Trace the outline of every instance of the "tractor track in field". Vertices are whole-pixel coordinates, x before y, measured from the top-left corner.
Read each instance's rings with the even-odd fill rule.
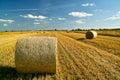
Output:
[[[101,36],[97,35],[99,36],[95,39],[89,40],[90,39],[85,39],[85,34],[75,33],[69,33],[61,32],[63,33],[59,33],[63,35],[71,38],[84,43],[88,45],[88,44],[93,46],[97,48],[108,52],[108,53],[116,55],[120,57],[120,50],[119,52],[120,44],[120,37],[116,37],[106,36]]]
[[[92,46],[88,47],[88,45],[81,43],[73,39],[73,40],[67,37],[66,36],[62,37],[64,35],[60,36],[59,37],[60,43],[61,45],[59,46],[63,47],[63,50],[59,50],[61,51],[65,51],[64,54],[65,52],[64,56],[69,56],[65,58],[65,62],[67,62],[74,63],[72,64],[74,68],[73,69],[75,70],[71,71],[71,70],[73,70],[68,68],[69,71],[74,73],[75,71],[75,73],[79,79],[86,79],[90,80],[103,79],[101,80],[110,79],[120,79],[119,74],[120,76],[120,71],[119,66],[120,68],[120,61],[119,63],[120,59],[116,56],[112,55],[105,51],[100,50]],[[71,60],[66,61],[67,59],[68,58]],[[68,63],[66,63],[67,66],[67,64],[71,65]],[[110,59],[113,58],[113,60]],[[87,50],[88,48],[88,52]],[[71,43],[73,44],[70,44]],[[61,53],[62,55],[62,52]],[[113,56],[115,57],[112,57]],[[113,75],[114,74],[116,75]]]
[[[61,73],[63,73],[63,76],[62,76],[63,77],[63,80],[66,79],[68,80],[70,78],[70,76],[74,78],[78,78],[85,75],[84,75],[79,76],[81,72],[78,66],[78,64],[75,62],[74,56],[71,55],[71,53],[67,50],[66,46],[63,45],[62,42],[60,42],[58,43],[59,45],[58,45],[59,46],[59,51],[58,51],[59,52],[58,55],[59,55],[59,62],[60,62],[61,66],[62,69],[61,69],[62,70]],[[80,71],[79,73],[78,70]],[[73,76],[72,76],[73,75]],[[79,76],[79,77],[78,77]]]

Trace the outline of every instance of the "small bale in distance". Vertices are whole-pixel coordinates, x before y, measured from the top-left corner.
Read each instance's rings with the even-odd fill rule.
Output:
[[[69,30],[65,31],[68,33],[71,31]]]
[[[95,31],[87,31],[86,34],[86,38],[88,39],[92,39],[97,37],[97,32]]]
[[[16,69],[18,72],[27,73],[56,73],[56,59],[57,43],[57,39],[54,37],[24,37],[20,39],[19,39],[16,44],[15,60]]]

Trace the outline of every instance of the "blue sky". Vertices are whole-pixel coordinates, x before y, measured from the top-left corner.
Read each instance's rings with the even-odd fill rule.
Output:
[[[43,29],[41,30],[56,29],[74,29],[78,28],[85,29],[90,29],[109,28],[120,28],[120,4],[119,6],[120,0],[0,0],[0,31],[13,30],[36,30]]]

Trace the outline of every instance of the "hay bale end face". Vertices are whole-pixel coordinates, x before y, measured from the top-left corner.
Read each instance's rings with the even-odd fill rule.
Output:
[[[57,39],[54,37],[25,37],[20,39],[19,39],[16,44],[15,60],[15,62],[16,68],[18,72],[29,73],[56,73],[56,59],[57,43]]]
[[[97,32],[95,31],[87,31],[86,36],[87,39],[92,39],[97,37]]]

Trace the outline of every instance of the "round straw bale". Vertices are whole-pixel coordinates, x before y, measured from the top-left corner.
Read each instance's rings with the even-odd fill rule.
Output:
[[[97,32],[95,31],[87,31],[86,36],[87,39],[92,39],[97,37]]]
[[[57,43],[57,39],[54,37],[24,37],[20,39],[19,39],[16,44],[15,60],[16,69],[18,72],[27,73],[55,73],[56,71],[56,59]]]

